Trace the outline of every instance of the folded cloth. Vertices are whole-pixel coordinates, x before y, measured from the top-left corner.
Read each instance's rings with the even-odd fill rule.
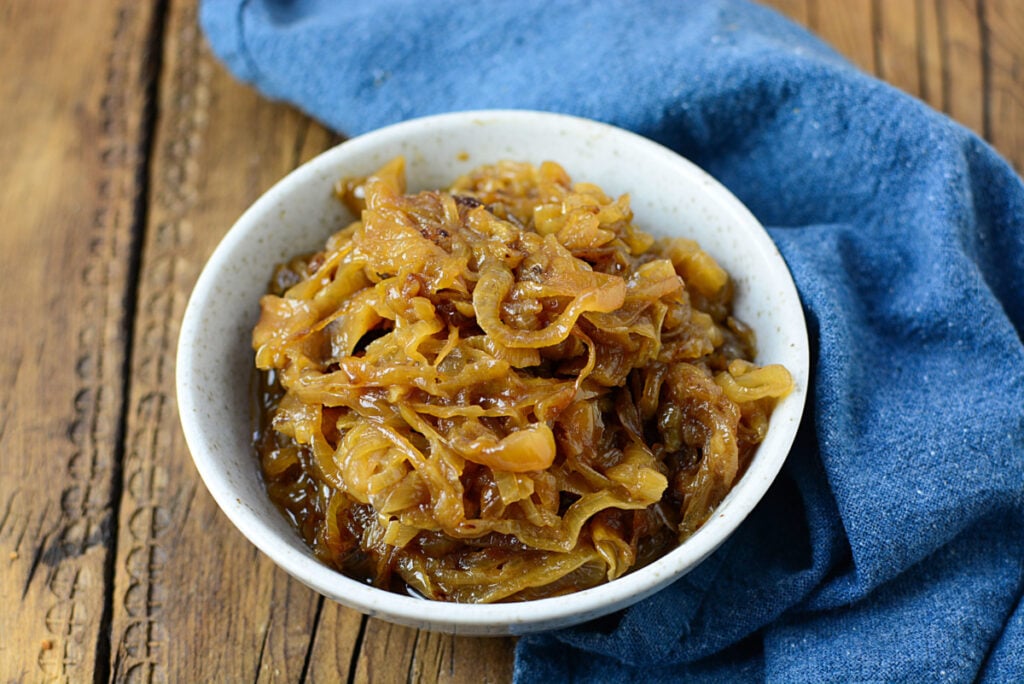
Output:
[[[759,508],[715,556],[653,598],[594,623],[519,640],[515,675],[519,682],[585,680],[698,681],[841,681],[952,680],[1024,681],[1024,190],[1020,180],[986,143],[926,105],[852,68],[824,44],[773,11],[739,0],[612,2],[525,0],[494,2],[386,0],[353,4],[328,0],[204,0],[200,19],[214,50],[235,74],[271,97],[289,101],[348,136],[414,116],[463,109],[528,108],[564,112],[606,121],[660,141],[702,166],[732,190],[768,228],[793,273],[810,324],[814,378],[810,405],[787,465]]]

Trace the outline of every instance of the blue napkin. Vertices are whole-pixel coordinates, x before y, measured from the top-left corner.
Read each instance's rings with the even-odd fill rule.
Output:
[[[516,655],[517,681],[926,681],[1024,681],[1024,186],[1003,160],[976,136],[920,102],[856,70],[823,43],[772,11],[740,0],[613,2],[522,0],[499,2],[384,0],[356,3],[327,0],[204,0],[200,16],[211,45],[232,72],[270,97],[288,100],[341,133],[354,135],[414,116],[477,108],[534,108],[582,115],[634,130],[682,153],[726,184],[768,228],[793,272],[810,324],[814,378],[810,405],[790,460],[766,498],[727,544],[698,569],[653,598],[595,623],[520,640]]]

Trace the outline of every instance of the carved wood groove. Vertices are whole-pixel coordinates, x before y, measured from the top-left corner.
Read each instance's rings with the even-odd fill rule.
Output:
[[[99,175],[96,188],[98,204],[89,227],[89,248],[77,275],[84,298],[80,303],[84,315],[81,326],[73,336],[77,349],[74,362],[76,386],[71,419],[66,432],[71,451],[67,464],[68,483],[60,495],[61,524],[43,554],[47,567],[46,585],[52,597],[45,618],[46,632],[54,638],[43,643],[37,661],[43,674],[65,678],[81,664],[84,650],[93,646],[83,643],[82,627],[95,607],[78,600],[77,593],[84,574],[94,570],[77,562],[88,546],[103,543],[101,525],[107,524],[111,470],[109,455],[100,454],[100,444],[109,443],[109,435],[101,435],[101,406],[107,378],[104,328],[111,313],[108,297],[111,281],[110,270],[119,266],[118,233],[126,228],[125,202],[111,202],[112,192],[133,194],[134,188],[123,187],[131,178],[122,173],[131,153],[124,124],[114,113],[125,108],[126,63],[131,47],[124,37],[131,7],[120,7],[116,14],[116,21],[105,66],[104,91],[100,101],[101,133]]]
[[[105,670],[96,663],[107,620],[108,576],[117,492],[119,428],[124,386],[125,332],[130,320],[122,304],[130,297],[133,230],[143,157],[140,147],[147,75],[143,59],[152,8],[146,3],[109,1],[86,5],[77,13],[50,13],[44,3],[10,2],[3,5],[4,43],[33,56],[4,76],[19,98],[4,92],[5,110],[0,113],[0,139],[6,168],[0,172],[0,204],[5,222],[3,258],[5,278],[4,300],[19,308],[23,297],[38,298],[28,316],[13,314],[18,327],[3,335],[12,357],[0,365],[5,397],[0,402],[0,474],[5,508],[0,527],[0,543],[7,551],[10,580],[0,590],[3,596],[21,601],[0,615],[0,677],[29,681],[81,681]]]
[[[179,110],[162,114],[177,125],[172,136],[163,138],[160,154],[167,164],[154,170],[155,202],[164,210],[163,218],[148,237],[139,286],[139,302],[135,325],[135,344],[132,370],[133,385],[128,404],[128,425],[123,468],[124,480],[121,539],[127,543],[119,557],[117,606],[122,612],[115,626],[112,673],[116,680],[155,682],[167,680],[168,635],[161,615],[174,596],[164,583],[164,572],[168,557],[164,539],[181,510],[187,517],[195,491],[194,487],[184,495],[175,491],[176,482],[162,462],[170,451],[168,432],[177,426],[176,406],[173,397],[173,354],[184,293],[175,286],[181,262],[179,254],[191,235],[188,213],[196,198],[196,168],[189,160],[199,146],[209,94],[209,67],[199,60],[200,38],[194,17],[182,24],[173,42],[178,55],[167,87],[183,96],[171,100]]]

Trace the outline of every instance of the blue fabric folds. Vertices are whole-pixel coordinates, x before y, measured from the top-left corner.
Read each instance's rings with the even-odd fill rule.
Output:
[[[608,2],[526,0],[489,2],[391,0],[357,3],[328,0],[205,0],[200,19],[214,50],[235,74],[272,98],[288,100],[340,132],[351,136],[410,117],[463,109],[532,108],[581,115],[625,127],[668,145],[718,177],[766,224],[795,276],[811,328],[814,383],[801,433],[784,471],[760,506],[723,548],[691,574],[645,602],[594,623],[520,640],[515,675],[519,682],[586,680],[697,681],[1024,681],[1024,187],[1010,168],[978,137],[912,98],[859,72],[817,39],[772,11],[740,0]]]

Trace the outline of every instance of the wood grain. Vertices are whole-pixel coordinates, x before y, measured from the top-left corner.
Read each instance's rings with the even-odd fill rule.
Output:
[[[297,681],[314,623],[319,598],[280,572],[229,524],[198,480],[179,429],[173,388],[175,344],[187,297],[203,263],[242,210],[297,163],[331,145],[333,137],[288,107],[271,104],[237,83],[213,62],[198,30],[194,2],[172,2],[168,10],[159,91],[160,118],[155,132],[145,240],[142,246],[129,396],[127,400],[123,491],[118,528],[111,669],[115,679],[134,681],[233,681],[263,679]]]
[[[354,672],[354,682],[390,682],[397,681],[443,683],[469,682],[488,684],[511,681],[512,673],[512,639],[461,637],[432,633],[394,625],[375,620],[369,620]]]
[[[803,25],[807,26],[809,22],[810,3],[815,0],[769,0],[763,4],[770,6],[797,22]]]
[[[877,53],[875,39],[875,3],[871,0],[844,0],[840,2],[824,0],[808,0],[807,25],[822,38],[859,67],[869,73],[877,73]]]
[[[125,303],[131,297],[132,243],[136,223],[146,94],[150,76],[144,59],[151,37],[152,6],[145,2],[89,2],[68,13],[56,2],[7,2],[0,9],[0,103],[0,240],[0,291],[5,321],[0,330],[0,384],[0,563],[4,577],[0,590],[0,679],[7,681],[80,681],[104,672],[109,617],[108,570],[116,502],[127,321]]]
[[[1005,155],[1019,174],[1024,170],[1024,11],[1020,0],[984,0],[982,22],[983,27],[985,78],[986,86],[984,96],[986,111],[984,134],[995,147]]]
[[[916,0],[917,15],[917,41],[920,89],[922,99],[938,111],[943,111],[946,105],[946,88],[943,32],[940,27],[939,16],[940,12],[935,0]]]
[[[985,135],[984,116],[984,66],[980,10],[979,0],[942,0],[936,6],[942,43],[941,52],[944,66],[943,75],[944,94],[942,110],[980,135]]]
[[[874,0],[873,10],[876,65],[876,75],[908,93],[920,97],[921,93],[921,72],[919,58],[919,10],[917,3],[905,0],[894,2],[886,2],[882,0]]]
[[[323,601],[322,609],[315,633],[311,635],[309,650],[307,679],[311,682],[334,682],[350,680],[365,637],[365,630],[370,619],[352,610],[330,601]]]

